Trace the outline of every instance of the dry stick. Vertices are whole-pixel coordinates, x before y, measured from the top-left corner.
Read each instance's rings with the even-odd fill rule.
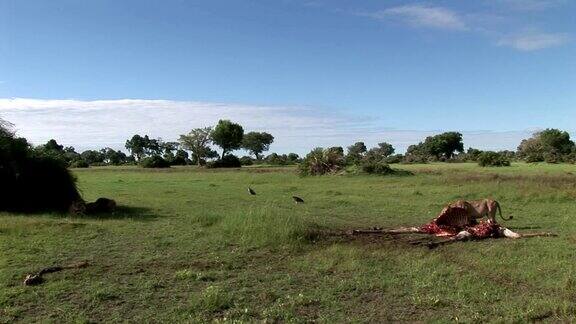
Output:
[[[51,273],[61,271],[65,269],[84,268],[88,266],[88,262],[81,262],[65,266],[56,266],[44,268],[39,271],[35,274],[28,274],[24,281],[24,285],[37,285],[42,283],[43,281],[42,275],[47,273]]]
[[[526,238],[531,237],[557,237],[558,235],[554,233],[546,232],[535,232],[537,233],[532,233],[520,234],[522,239],[523,238],[526,237]]]

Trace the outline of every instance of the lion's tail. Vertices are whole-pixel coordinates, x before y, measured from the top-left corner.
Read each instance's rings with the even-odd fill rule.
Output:
[[[510,214],[509,218],[505,218],[503,217],[500,205],[497,201],[496,203],[496,207],[498,210],[500,217],[504,220],[509,220],[513,219],[513,216],[511,215]]]

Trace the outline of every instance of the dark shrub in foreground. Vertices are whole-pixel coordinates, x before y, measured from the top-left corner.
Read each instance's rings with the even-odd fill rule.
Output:
[[[237,168],[241,167],[241,161],[235,155],[229,154],[223,157],[223,158],[207,164],[208,169],[209,168]]]
[[[382,162],[367,162],[362,165],[362,171],[363,171],[370,174],[379,174],[383,175],[392,174],[396,172],[386,163]]]
[[[142,159],[139,163],[140,166],[144,168],[168,168],[170,167],[170,163],[166,160],[160,156],[156,155],[148,157]]]
[[[24,138],[16,138],[0,120],[0,210],[27,212],[46,211],[66,211],[73,202],[82,199],[76,187],[74,178],[68,170],[63,161],[45,156],[38,156]]]
[[[481,153],[478,157],[478,164],[483,167],[488,166],[495,166],[499,167],[504,166],[510,166],[510,160],[504,155],[500,153],[491,151],[486,151]]]

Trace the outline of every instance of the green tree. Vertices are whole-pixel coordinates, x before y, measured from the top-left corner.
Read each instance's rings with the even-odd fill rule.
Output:
[[[212,128],[208,127],[204,128],[199,128],[193,129],[186,135],[180,135],[179,142],[182,148],[192,152],[192,161],[199,166],[205,163],[206,159],[216,157],[217,153],[209,147],[212,142],[211,138]]]
[[[458,132],[446,132],[438,135],[432,136],[426,138],[423,145],[425,150],[428,154],[433,156],[439,159],[443,157],[447,159],[451,159],[454,155],[455,151],[461,153],[464,151],[464,146],[462,140],[462,134]]]
[[[390,144],[386,142],[378,143],[378,147],[373,148],[369,150],[366,154],[365,159],[369,161],[376,162],[384,161],[388,156],[392,155],[395,151],[394,147]]]
[[[264,132],[249,132],[243,136],[241,147],[245,149],[254,154],[257,160],[261,160],[261,153],[268,151],[270,146],[273,142],[274,138],[271,134]]]
[[[536,137],[538,137],[545,151],[549,153],[553,153],[562,155],[571,153],[575,146],[574,142],[570,140],[570,136],[567,131],[563,131],[556,129],[547,129],[536,134]]]
[[[352,145],[347,147],[346,162],[349,164],[357,164],[363,159],[364,155],[367,151],[367,148],[364,142],[356,142],[356,143]]]
[[[214,143],[222,148],[222,159],[228,153],[232,151],[240,148],[242,143],[244,132],[243,127],[240,125],[232,122],[228,120],[220,120],[217,125],[214,129],[211,134],[211,138]]]
[[[148,136],[144,137],[140,136],[141,135],[135,134],[131,139],[126,141],[125,146],[125,147],[131,154],[136,160],[140,160],[142,158],[146,155],[146,149],[148,141],[149,141]]]

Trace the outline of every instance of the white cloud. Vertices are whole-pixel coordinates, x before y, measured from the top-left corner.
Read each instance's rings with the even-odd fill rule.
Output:
[[[169,140],[176,140],[180,134],[187,133],[191,128],[213,125],[220,119],[230,119],[240,123],[249,131],[267,131],[275,136],[275,141],[270,150],[281,153],[295,152],[303,155],[315,147],[346,146],[358,141],[364,141],[367,146],[375,146],[378,142],[387,141],[394,145],[400,154],[410,145],[422,141],[425,137],[442,132],[442,130],[400,130],[383,127],[378,119],[367,116],[347,115],[330,110],[307,107],[283,107],[184,101],[130,99],[114,100],[52,100],[19,98],[0,99],[0,117],[13,123],[19,135],[27,138],[35,144],[41,144],[52,138],[65,145],[72,145],[79,150],[96,149],[108,146],[118,149],[123,149],[125,140],[135,134],[144,134]],[[472,131],[462,130],[466,147],[471,146],[483,149],[514,149],[522,139],[531,135],[528,131],[497,132],[493,131]]]
[[[560,46],[566,44],[570,39],[568,35],[564,33],[549,33],[534,31],[529,31],[522,33],[508,36],[501,39],[498,43],[498,45],[511,47],[518,50],[525,51],[533,51],[547,48]]]
[[[566,0],[496,0],[489,0],[488,3],[492,5],[504,5],[509,8],[514,10],[523,11],[538,11],[547,9],[558,6],[564,3]]]
[[[449,9],[441,7],[436,7],[420,5],[407,5],[390,8],[365,15],[374,18],[383,20],[392,18],[396,18],[414,27],[419,27],[454,30],[466,30],[467,27],[463,19],[455,12]]]

